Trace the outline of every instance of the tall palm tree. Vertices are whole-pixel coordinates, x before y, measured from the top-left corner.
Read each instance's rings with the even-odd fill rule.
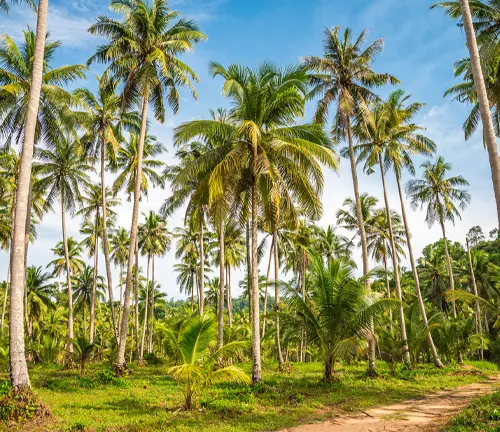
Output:
[[[119,285],[119,294],[120,310],[123,306],[123,276],[124,268],[127,262],[128,256],[128,250],[130,245],[130,241],[129,232],[123,227],[119,227],[112,235],[110,239],[111,253],[111,259],[115,265],[119,267],[120,276]],[[120,316],[119,314],[118,321],[119,321]]]
[[[357,223],[360,234],[363,262],[363,274],[367,277],[369,270],[368,255],[366,237],[361,206],[351,123],[353,117],[359,104],[364,103],[378,99],[371,89],[387,84],[398,84],[398,80],[390,74],[380,74],[373,71],[371,66],[376,57],[383,51],[383,40],[377,40],[367,47],[363,48],[366,37],[366,31],[362,32],[358,38],[354,40],[351,29],[347,28],[341,37],[339,27],[325,30],[324,57],[309,56],[303,59],[304,64],[312,73],[311,80],[315,87],[310,96],[320,95],[315,117],[316,122],[327,123],[329,110],[333,104],[336,108],[332,129],[335,139],[347,141],[355,198]],[[374,335],[370,335],[369,344],[369,373],[375,373],[375,350]],[[365,283],[369,284],[368,278],[365,278]]]
[[[108,216],[106,203],[107,197],[105,180],[106,162],[107,158],[114,159],[120,146],[119,141],[123,139],[121,135],[123,127],[129,130],[137,129],[140,122],[137,114],[123,110],[121,95],[116,92],[119,85],[119,79],[110,76],[107,70],[101,77],[97,77],[99,84],[98,90],[96,95],[84,88],[77,89],[74,94],[82,101],[87,115],[84,119],[83,125],[85,133],[81,140],[84,144],[89,155],[94,158],[99,154],[100,164],[101,190],[102,239],[105,262],[109,301],[110,301],[113,326],[117,340],[119,335],[113,304],[113,288],[111,270],[107,220]]]
[[[251,215],[251,270],[252,352],[252,379],[254,383],[261,379],[259,296],[258,291],[258,241],[257,237],[259,202],[263,196],[271,192],[266,186],[270,185],[274,193],[278,185],[296,199],[298,204],[308,204],[304,197],[313,193],[320,194],[323,184],[321,164],[337,168],[337,159],[331,147],[331,142],[318,124],[294,125],[295,117],[303,115],[307,91],[307,77],[302,67],[290,67],[281,70],[266,62],[255,70],[234,64],[226,68],[214,62],[211,66],[213,76],[221,76],[224,80],[223,93],[235,104],[228,114],[232,121],[214,120],[196,120],[180,125],[175,132],[176,145],[182,145],[197,137],[206,142],[223,138],[223,144],[214,148],[183,168],[182,175],[192,176],[210,170],[210,203],[217,203],[232,196],[236,199],[225,204],[244,207],[242,214]],[[260,104],[254,104],[255,100],[260,100]]]
[[[195,286],[197,282],[196,277],[199,271],[199,265],[197,257],[192,253],[188,253],[182,257],[181,262],[174,264],[174,270],[177,274],[176,282],[178,285],[181,293],[185,293],[191,297],[191,310],[194,311],[194,304]]]
[[[446,11],[453,19],[457,19],[461,17],[461,23],[465,31],[471,66],[476,96],[479,106],[483,128],[483,133],[484,139],[488,152],[497,211],[498,223],[500,226],[500,161],[493,123],[490,112],[490,103],[487,90],[485,83],[479,50],[471,10],[478,19],[479,25],[476,29],[482,39],[483,43],[497,43],[499,29],[498,10],[495,10],[496,2],[491,1],[491,7],[480,1],[459,0],[440,3],[433,6],[443,7]],[[490,20],[491,16],[497,19]],[[473,4],[472,9],[469,3]]]
[[[76,142],[61,138],[54,146],[53,150],[40,149],[38,155],[40,162],[36,167],[37,172],[40,176],[40,188],[46,191],[46,200],[51,205],[58,197],[61,205],[61,220],[68,292],[68,326],[69,350],[72,354],[72,345],[71,341],[74,337],[73,330],[73,308],[71,279],[72,275],[69,256],[69,252],[66,229],[66,211],[74,212],[82,200],[81,187],[88,187],[90,180],[88,173],[94,169],[79,154]]]
[[[84,251],[82,243],[77,241],[71,236],[67,238],[67,243],[69,262],[69,266],[72,274],[75,275],[79,273],[83,270],[85,263],[82,257]],[[47,267],[53,267],[53,275],[57,277],[61,277],[62,273],[66,271],[67,263],[64,242],[58,242],[55,247],[51,249],[56,259],[48,263]]]
[[[93,34],[101,35],[110,38],[109,42],[99,47],[96,53],[88,62],[97,61],[110,64],[110,69],[125,81],[124,94],[124,101],[130,106],[135,103],[141,107],[141,125],[138,143],[136,176],[134,188],[134,204],[130,235],[130,243],[125,290],[125,301],[120,334],[122,334],[116,360],[117,372],[125,365],[125,352],[130,306],[130,295],[132,280],[132,271],[137,235],[142,172],[142,162],[147,126],[148,105],[153,105],[155,118],[161,122],[165,120],[165,97],[168,105],[176,113],[179,107],[180,99],[178,86],[188,86],[195,95],[191,79],[197,80],[196,74],[177,57],[188,51],[193,50],[195,43],[206,38],[193,22],[183,19],[173,22],[180,16],[179,12],[170,10],[166,0],[137,0],[133,2],[126,0],[111,0],[111,10],[125,15],[124,21],[120,22],[107,17],[99,17],[97,23],[90,27],[89,31]]]
[[[448,269],[449,281],[449,286],[452,291],[455,287],[451,260],[448,249],[448,242],[445,229],[445,222],[448,221],[454,223],[455,217],[460,217],[459,209],[465,209],[470,202],[470,194],[464,190],[457,187],[470,185],[462,176],[455,176],[446,178],[447,172],[451,170],[451,164],[445,162],[444,158],[439,156],[435,163],[428,161],[421,165],[424,170],[422,179],[412,180],[407,183],[406,190],[407,194],[411,197],[411,203],[414,208],[420,207],[422,210],[426,205],[426,221],[430,227],[437,221],[441,226]],[[453,318],[457,316],[454,300],[452,306]],[[457,209],[455,203],[459,203]]]

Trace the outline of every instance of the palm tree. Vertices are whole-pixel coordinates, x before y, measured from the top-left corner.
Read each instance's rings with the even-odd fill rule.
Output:
[[[130,240],[129,233],[124,227],[121,227],[113,233],[110,239],[111,253],[111,259],[115,265],[119,267],[120,276],[119,287],[119,296],[120,308],[124,307],[123,306],[123,278],[124,266],[126,265],[128,257],[128,252]],[[119,323],[119,316],[118,321]]]
[[[72,237],[68,237],[67,242],[69,263],[71,274],[75,275],[79,273],[83,270],[85,263],[82,257],[84,251],[82,243],[77,241]],[[62,273],[66,271],[66,260],[65,247],[63,242],[58,242],[55,247],[51,249],[56,259],[48,263],[46,267],[53,267],[53,275],[60,278]]]
[[[439,3],[433,6],[443,7],[453,19],[457,19],[461,17],[462,24],[465,31],[471,66],[476,96],[479,106],[483,128],[483,133],[484,139],[488,152],[492,176],[492,180],[497,209],[498,223],[500,226],[500,162],[493,123],[490,112],[490,103],[482,69],[480,56],[470,7],[469,0],[461,0],[457,1]],[[492,3],[492,7],[489,7],[480,1],[473,1],[474,6],[472,10],[475,16],[479,18],[480,25],[477,30],[484,43],[497,43],[499,25],[498,24],[498,12],[494,10],[496,3]],[[494,15],[496,20],[491,21],[488,15]]]
[[[66,230],[66,211],[73,212],[82,200],[80,187],[88,187],[90,179],[87,173],[92,171],[92,167],[78,154],[76,143],[63,138],[57,142],[52,150],[40,149],[38,153],[40,162],[36,167],[37,173],[41,176],[39,187],[46,192],[46,200],[50,205],[59,197],[61,205],[61,217],[63,241],[66,269],[68,292],[68,338],[73,340],[73,310],[71,277],[72,277],[69,255],[69,251]],[[72,345],[69,341],[69,351],[72,352]]]
[[[454,223],[455,217],[460,217],[460,213],[455,204],[457,202],[459,208],[463,210],[470,202],[470,197],[469,193],[462,189],[458,189],[457,186],[467,186],[469,183],[461,176],[457,176],[446,178],[446,174],[451,169],[451,165],[445,162],[444,158],[439,156],[434,164],[430,160],[421,165],[424,170],[422,179],[418,180],[412,180],[407,183],[406,190],[407,194],[411,197],[411,203],[414,208],[420,207],[422,210],[426,205],[426,221],[430,227],[436,222],[440,224],[442,231],[446,258],[448,267],[449,283],[450,289],[454,291],[454,280],[450,256],[448,249],[448,242],[445,230],[445,220]],[[457,317],[455,302],[452,302],[453,318]]]
[[[27,282],[27,301],[26,305],[28,312],[29,320],[27,324],[27,331],[30,338],[33,333],[34,323],[43,320],[44,316],[48,311],[55,310],[56,307],[51,297],[54,295],[54,286],[50,283],[51,275],[52,274],[43,272],[42,267],[31,266],[27,268],[26,284]]]
[[[129,130],[137,129],[140,121],[136,113],[131,113],[123,110],[122,97],[117,92],[119,79],[110,76],[107,70],[101,77],[97,77],[99,84],[97,95],[95,95],[87,89],[81,88],[76,90],[75,94],[83,103],[87,115],[83,124],[86,133],[81,139],[84,144],[89,155],[94,158],[99,154],[100,163],[102,214],[102,222],[103,226],[102,235],[109,298],[115,335],[118,341],[118,329],[114,310],[112,293],[113,287],[112,281],[107,220],[108,216],[107,211],[108,207],[106,201],[107,197],[105,181],[106,159],[110,157],[113,161],[120,146],[119,141],[123,139],[121,135],[123,127]]]
[[[351,253],[351,245],[348,239],[344,236],[337,234],[334,226],[328,225],[326,229],[322,227],[315,227],[315,234],[314,247],[323,257],[329,261],[334,259],[343,260],[348,262],[352,262]]]
[[[358,281],[353,275],[351,266],[340,260],[331,260],[325,263],[322,257],[317,254],[311,257],[309,296],[306,300],[292,288],[290,299],[293,312],[282,316],[286,321],[286,329],[293,332],[298,332],[301,327],[305,329],[308,341],[318,347],[323,357],[325,367],[324,380],[330,383],[334,378],[335,361],[352,356],[362,340],[370,330],[372,319],[389,307],[398,304],[396,300],[384,298],[374,302],[362,279]]]
[[[357,223],[360,234],[363,262],[363,272],[367,286],[369,282],[367,276],[369,269],[367,245],[361,205],[351,124],[352,119],[359,104],[379,99],[370,89],[390,83],[395,84],[399,83],[397,79],[389,74],[380,74],[373,71],[370,66],[383,49],[383,40],[377,40],[366,48],[362,47],[366,37],[366,30],[357,39],[353,41],[351,29],[347,28],[343,34],[343,40],[339,38],[340,27],[336,27],[330,30],[325,29],[324,57],[309,56],[304,58],[303,62],[312,73],[311,79],[314,86],[311,96],[320,95],[315,117],[316,122],[327,123],[330,106],[335,105],[337,109],[334,118],[332,130],[336,139],[347,141],[355,198]],[[375,373],[375,350],[374,335],[371,334],[369,344],[369,373]]]
[[[151,3],[147,0],[137,0],[133,2],[126,0],[112,0],[111,9],[116,12],[126,14],[123,23],[106,17],[99,17],[97,23],[90,27],[89,31],[93,34],[102,35],[110,38],[110,42],[99,47],[96,53],[88,62],[97,61],[110,64],[110,69],[125,81],[124,100],[129,106],[133,103],[138,103],[141,108],[141,124],[137,150],[137,168],[134,189],[134,205],[130,235],[130,243],[125,290],[125,300],[121,330],[121,337],[116,362],[118,370],[125,364],[125,351],[130,305],[130,295],[132,280],[132,271],[137,235],[142,172],[142,163],[147,126],[147,113],[149,104],[153,105],[155,117],[162,123],[165,118],[165,92],[168,105],[176,113],[179,107],[180,99],[178,86],[188,86],[195,95],[191,79],[197,80],[197,76],[186,64],[179,60],[178,56],[194,48],[194,44],[205,38],[193,22],[182,19],[173,23],[180,14],[169,9],[166,0],[155,0]]]
[[[182,175],[187,175],[191,178],[201,172],[210,172],[209,183],[210,187],[209,198],[211,204],[218,204],[230,197],[235,197],[234,203],[224,203],[240,209],[240,213],[251,216],[251,267],[252,359],[253,363],[252,378],[253,383],[261,380],[259,299],[258,292],[258,241],[257,237],[259,201],[269,193],[278,193],[285,189],[288,196],[293,196],[298,204],[308,209],[307,194],[320,194],[323,183],[321,163],[331,167],[337,167],[337,159],[331,147],[331,142],[318,124],[294,125],[294,118],[303,115],[307,91],[307,77],[302,67],[291,67],[281,70],[266,62],[255,70],[234,64],[226,68],[214,62],[211,66],[213,76],[220,76],[225,80],[223,92],[234,104],[228,115],[232,121],[216,120],[195,120],[179,126],[175,132],[175,143],[181,146],[197,136],[208,142],[224,142],[190,163],[182,171]],[[270,184],[271,190],[264,187]],[[260,104],[253,103],[258,99]]]
[[[194,311],[194,300],[196,280],[196,276],[199,271],[199,264],[196,256],[191,253],[183,256],[181,262],[174,264],[174,270],[177,274],[176,282],[178,285],[181,293],[185,293],[191,297],[191,310]]]

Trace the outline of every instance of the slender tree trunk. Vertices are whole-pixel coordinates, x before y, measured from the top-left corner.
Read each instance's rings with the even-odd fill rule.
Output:
[[[97,211],[95,225],[96,229],[95,233],[94,254],[94,268],[92,292],[90,311],[90,338],[89,338],[91,345],[94,341],[95,335],[95,310],[96,296],[96,292],[98,273],[98,232],[99,214]]]
[[[83,318],[84,336],[85,341],[87,337],[87,319],[86,304],[84,300],[83,305]]]
[[[149,279],[150,259],[150,255],[148,252],[147,263],[146,279],[145,296],[145,300],[143,325],[141,337],[140,351],[139,360],[139,364],[143,364],[143,359],[144,349],[146,330],[148,319],[149,307],[148,309],[149,299]]]
[[[469,239],[467,237],[466,240],[467,250],[469,266],[471,276],[473,292],[475,296],[478,296],[478,292],[473,265],[471,255]],[[482,332],[481,314],[479,302],[477,300],[475,303],[475,319],[476,333],[481,334]],[[483,349],[481,345],[480,351],[480,355],[481,361],[483,358]]]
[[[246,225],[246,252],[247,274],[247,287],[249,306],[248,305],[249,311],[249,320],[251,323],[252,317],[252,287],[251,282],[252,274],[251,251],[250,228],[250,222],[251,221],[247,220]]]
[[[34,52],[30,91],[28,103],[24,135],[16,193],[16,206],[14,210],[13,227],[10,262],[11,272],[11,297],[9,309],[9,365],[11,385],[16,393],[30,387],[29,375],[25,355],[23,311],[23,296],[26,284],[25,279],[26,272],[24,240],[26,217],[28,210],[28,197],[30,186],[35,134],[40,97],[44,60],[44,53],[46,34],[46,28],[49,0],[38,0],[37,29]]]
[[[138,146],[137,163],[134,188],[134,201],[130,235],[130,243],[127,267],[127,274],[124,295],[124,303],[120,334],[122,335],[119,341],[118,349],[115,364],[115,369],[118,376],[126,367],[125,354],[130,312],[130,303],[132,284],[132,276],[135,247],[137,239],[140,197],[141,193],[142,167],[145,139],[147,127],[148,95],[147,92],[143,95],[142,108],[142,115],[141,128]]]
[[[155,256],[153,253],[152,258],[152,266],[151,289],[151,298],[150,317],[149,332],[148,351],[149,355],[153,353],[153,340],[154,320],[155,298],[155,277],[154,271],[155,273]]]
[[[489,103],[481,65],[481,61],[477,44],[468,0],[459,0],[464,28],[466,34],[467,46],[469,51],[475,88],[480,109],[484,138],[488,152],[497,211],[498,224],[500,227],[500,162],[494,129],[490,112],[490,103]]]
[[[25,231],[24,245],[25,251],[24,259],[25,263],[25,267],[27,270],[27,263],[29,243],[30,238],[31,224],[32,198],[32,183],[30,182],[28,197],[28,201],[26,218]],[[31,341],[33,334],[32,328],[29,324],[28,303],[28,292],[27,281],[25,283],[24,297],[25,309],[24,307],[25,314],[25,318],[27,329],[28,336]],[[27,279],[27,273],[25,278]]]
[[[109,251],[109,245],[107,229],[107,205],[106,198],[105,175],[105,144],[104,139],[101,139],[101,184],[102,206],[102,214],[103,232],[102,237],[106,271],[109,302],[113,329],[117,345],[119,344],[120,330],[117,324],[114,306],[113,295],[113,288],[111,272],[111,267]]]
[[[251,195],[251,208],[252,215],[251,228],[252,241],[251,272],[252,314],[252,383],[260,382],[262,378],[261,373],[260,321],[259,300],[258,261],[258,253],[257,249],[258,237],[257,226],[258,208],[257,175],[257,146],[254,142],[253,147]]]
[[[134,304],[135,314],[135,331],[136,347],[136,351],[137,361],[139,361],[140,355],[140,336],[139,309],[138,301],[139,295],[139,261],[138,242],[137,238],[135,248],[135,279],[134,283],[135,287],[135,300]]]
[[[367,276],[369,272],[368,252],[367,245],[366,235],[360,199],[359,187],[352,135],[350,123],[350,119],[348,119],[347,133],[348,133],[349,156],[351,168],[356,208],[356,213],[358,226],[362,249],[363,270],[363,274],[365,278],[365,283],[368,289],[369,287],[369,280]],[[370,324],[370,332],[368,339],[368,373],[374,376],[376,367],[375,362],[376,355],[375,346],[375,335],[373,319]]]
[[[117,317],[118,315],[118,322],[120,322],[123,309],[123,271],[124,263],[120,261],[119,268],[119,273],[120,271],[119,280],[119,301],[120,303],[118,312]]]
[[[391,250],[391,255],[393,267],[397,299],[398,299],[400,303],[398,307],[400,326],[402,347],[403,359],[404,363],[408,366],[410,366],[411,362],[408,345],[405,317],[404,311],[399,272],[398,255],[395,243],[394,238],[391,214],[385,179],[384,167],[383,165],[382,158],[379,154],[379,165],[381,174],[386,212]]]
[[[399,174],[396,169],[396,177],[403,221],[406,237],[408,252],[414,280],[415,282],[415,289],[417,296],[420,312],[427,335],[428,344],[432,354],[435,366],[442,369],[444,366],[440,359],[434,343],[432,335],[428,327],[428,321],[424,303],[421,292],[419,277],[415,261],[412,247],[411,236],[407,219],[406,212],[400,178]]]
[[[262,336],[260,337],[264,338],[265,334],[266,326],[266,318],[267,310],[269,286],[269,281],[271,266],[272,256],[273,258],[274,239],[273,239],[270,250],[268,266],[266,276],[266,280],[265,291],[263,309],[262,332]]]
[[[64,193],[62,190],[61,193],[62,231],[65,258],[66,272],[67,279],[68,299],[68,339],[69,337],[68,346],[68,350],[71,355],[73,352],[73,345],[72,340],[74,339],[73,326],[73,302],[72,293],[71,272],[71,268],[66,231],[65,212],[65,208]]]
[[[390,282],[389,279],[388,269],[387,254],[386,245],[384,245],[384,251],[383,258],[385,274],[386,287],[387,295],[388,298],[391,298]],[[392,335],[393,329],[393,322],[392,309],[389,309],[389,319],[390,331]]]
[[[223,344],[224,316],[224,299],[225,295],[224,291],[225,285],[225,258],[224,235],[224,224],[221,220],[219,230],[219,247],[220,251],[219,262],[219,278],[220,280],[218,306],[218,322],[217,345],[217,349],[222,348]]]
[[[191,311],[194,312],[194,298],[195,280],[195,276],[193,271],[191,274]]]
[[[273,230],[274,256],[274,272],[275,304],[274,308],[276,313],[275,328],[276,326],[276,343],[278,355],[279,366],[282,367],[284,363],[283,354],[282,354],[280,338],[280,322],[279,318],[280,308],[279,283],[279,252],[278,235],[277,230]]]
[[[444,221],[442,220],[441,219],[440,223],[442,230],[444,245],[445,254],[447,262],[448,272],[449,277],[450,289],[453,290],[455,289],[454,284],[454,279],[452,267],[451,260],[449,253],[446,234],[445,229]],[[456,300],[452,299],[452,308],[453,318],[457,318],[456,306],[455,301]]]
[[[5,316],[8,295],[10,283],[10,266],[8,266],[7,272],[7,276],[5,289],[3,302],[1,318],[1,328],[0,330],[3,337],[4,332]]]
[[[204,311],[204,282],[205,284],[204,271],[205,258],[204,247],[204,211],[202,208],[200,211],[200,240],[199,238],[200,246],[200,276],[199,285],[200,289],[199,298],[199,315],[203,317]]]
[[[232,310],[232,303],[231,282],[231,268],[229,264],[228,264],[226,268],[226,276],[227,284],[226,282],[227,290],[227,304],[228,312],[229,328],[232,328],[233,321]]]

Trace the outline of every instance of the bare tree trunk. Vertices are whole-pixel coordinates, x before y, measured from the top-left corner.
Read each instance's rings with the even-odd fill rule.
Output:
[[[85,341],[87,337],[87,318],[86,307],[86,303],[87,302],[83,301],[83,318],[84,336]]]
[[[231,283],[231,268],[229,264],[228,264],[226,268],[226,284],[227,290],[226,288],[227,302],[228,314],[229,328],[232,328],[233,321],[232,312],[232,304]]]
[[[98,231],[99,214],[97,211],[96,216],[95,224],[96,232],[95,230],[94,259],[94,268],[92,292],[90,311],[90,338],[89,338],[91,345],[94,341],[95,335],[95,312],[96,294],[96,290],[98,274],[98,238],[99,240]]]
[[[192,271],[191,278],[191,311],[194,312],[194,296],[195,282],[194,278],[195,276],[193,272]]]
[[[11,274],[11,297],[9,311],[9,365],[11,385],[16,393],[30,387],[29,375],[25,355],[23,311],[23,296],[26,284],[25,279],[26,272],[24,239],[26,219],[28,208],[28,197],[30,186],[35,134],[40,97],[44,60],[44,53],[46,34],[46,28],[49,0],[38,0],[37,29],[34,52],[30,91],[26,119],[16,195],[16,206],[14,210],[13,231],[10,260]]]
[[[467,250],[469,266],[471,276],[473,292],[475,296],[478,296],[478,292],[473,265],[471,255],[469,239],[467,237],[466,240]],[[475,321],[476,333],[481,334],[482,332],[481,314],[479,302],[477,300],[475,303]],[[480,355],[481,361],[483,358],[483,348],[481,343]]]
[[[151,298],[150,317],[149,332],[148,351],[149,355],[153,353],[153,340],[154,320],[155,298],[155,279],[154,275],[155,267],[155,256],[153,253],[152,258],[152,266],[151,289]]]
[[[120,303],[118,313],[118,322],[120,322],[123,309],[123,266],[124,266],[123,262],[120,262],[119,267],[120,274],[119,277],[119,301]]]
[[[446,234],[445,230],[444,221],[440,219],[440,225],[441,225],[444,243],[445,256],[446,256],[448,272],[449,277],[450,289],[453,290],[455,289],[454,284],[454,279],[452,267],[451,260],[449,253]],[[455,301],[456,300],[452,299],[452,308],[453,318],[457,318],[457,314]]]
[[[217,349],[222,348],[223,344],[224,316],[224,299],[225,295],[224,291],[225,285],[225,258],[224,235],[224,224],[221,219],[219,230],[219,246],[220,250],[219,263],[219,274],[220,282],[219,291],[218,322],[217,345]]]
[[[65,211],[64,192],[61,190],[62,231],[65,259],[67,281],[68,297],[68,350],[71,355],[73,352],[73,345],[72,340],[74,339],[73,326],[73,301],[72,294],[71,271],[71,267],[70,263],[68,245],[66,231],[65,215]]]
[[[119,344],[120,330],[117,324],[114,306],[113,295],[113,288],[111,272],[111,267],[109,251],[109,246],[107,228],[107,204],[106,199],[105,176],[105,144],[104,139],[101,139],[101,184],[102,206],[102,214],[103,232],[102,237],[106,271],[108,292],[112,323],[114,333],[117,345]]]
[[[369,270],[368,253],[366,235],[360,197],[355,155],[354,156],[354,151],[350,121],[348,120],[349,123],[347,127],[349,151],[349,155],[355,199],[357,220],[361,243],[362,248],[363,270],[363,274],[365,278],[365,283],[368,289],[369,287],[369,281],[367,277]],[[376,355],[375,346],[375,335],[373,319],[370,324],[370,330],[368,340],[368,373],[374,376],[376,367],[375,362]]]
[[[381,174],[386,212],[391,250],[391,254],[397,298],[400,302],[398,308],[400,325],[403,361],[408,366],[412,365],[409,352],[406,328],[405,316],[403,307],[403,303],[399,273],[398,256],[397,250],[395,245],[390,207],[387,192],[384,169],[381,155],[379,155],[379,165]]]
[[[148,94],[143,94],[142,109],[142,117],[137,156],[137,164],[134,188],[134,202],[130,234],[130,243],[127,267],[127,274],[124,295],[124,305],[120,333],[122,336],[119,342],[115,365],[116,374],[120,374],[126,366],[125,354],[130,312],[130,303],[132,283],[132,275],[135,247],[137,239],[138,229],[139,203],[140,203],[142,172],[142,165],[147,124]]]
[[[409,255],[410,262],[415,283],[415,289],[417,296],[420,312],[427,335],[428,344],[432,354],[435,366],[442,369],[444,366],[440,359],[434,343],[432,335],[428,327],[428,321],[424,303],[421,292],[419,277],[412,249],[411,236],[407,219],[401,183],[398,171],[396,170],[395,172],[399,195],[402,215]]]
[[[252,218],[251,225],[252,244],[251,263],[251,272],[252,314],[252,383],[260,382],[262,378],[261,373],[261,367],[260,324],[259,297],[258,264],[258,253],[257,249],[258,237],[257,226],[258,208],[257,175],[257,146],[254,142],[253,147],[251,195],[252,200],[251,205]]]
[[[149,307],[148,309],[149,299],[149,279],[150,259],[150,255],[148,252],[147,263],[146,279],[145,296],[145,300],[143,325],[141,337],[140,351],[138,363],[143,364],[144,347],[145,341],[146,330],[148,319]]]
[[[387,296],[389,298],[391,298],[390,282],[389,280],[388,267],[387,256],[386,245],[384,245],[384,252],[383,256],[385,275],[386,286]],[[393,322],[392,309],[389,309],[390,331],[392,335],[393,329]]]
[[[134,304],[135,314],[135,331],[136,347],[136,351],[137,361],[139,361],[140,355],[140,339],[139,334],[140,334],[139,311],[138,301],[139,291],[139,260],[138,243],[137,239],[135,249],[135,279],[134,283],[135,287],[135,300]]]
[[[26,218],[24,246],[25,250],[24,260],[25,262],[25,267],[27,270],[27,261],[29,244],[31,227],[32,196],[32,183],[30,182],[28,197],[28,202]],[[24,299],[25,309],[24,307],[27,332],[29,339],[32,340],[33,333],[32,328],[33,326],[29,325],[28,302],[28,293],[27,281],[25,282]],[[27,275],[26,273],[25,279],[27,279]]]
[[[199,238],[200,246],[200,275],[199,286],[200,290],[198,302],[199,302],[199,315],[203,317],[204,311],[204,285],[205,281],[204,274],[205,256],[204,251],[204,212],[202,208],[200,211],[200,240]]]
[[[263,339],[265,335],[266,325],[266,316],[267,312],[268,294],[269,281],[271,266],[272,256],[273,258],[274,239],[273,239],[270,250],[268,266],[266,276],[266,280],[265,291],[263,309],[262,331],[261,339],[262,337]]]
[[[274,308],[277,315],[276,316],[275,324],[276,328],[276,343],[278,355],[279,366],[282,367],[284,363],[281,347],[280,336],[280,322],[279,317],[280,307],[279,284],[279,249],[277,229],[273,231],[274,254],[274,277],[275,299],[275,306]]]
[[[5,289],[3,302],[1,318],[1,331],[2,337],[4,333],[5,315],[8,295],[10,283],[10,266],[8,266],[7,272],[7,276]]]
[[[249,320],[251,323],[252,317],[252,289],[251,280],[252,274],[251,251],[250,228],[250,222],[251,221],[247,220],[246,225],[246,252],[247,274],[247,287],[249,306]]]
[[[461,10],[464,29],[466,34],[467,46],[469,51],[475,88],[480,109],[484,138],[488,152],[497,211],[498,224],[500,227],[500,162],[495,134],[490,112],[490,107],[482,70],[481,63],[468,0],[459,0]]]

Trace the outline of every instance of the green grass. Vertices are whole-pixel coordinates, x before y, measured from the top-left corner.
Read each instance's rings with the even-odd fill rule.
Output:
[[[166,376],[164,367],[135,368],[131,376],[116,380],[104,365],[92,365],[86,377],[80,378],[77,371],[66,371],[48,367],[36,367],[31,370],[32,383],[36,392],[51,409],[58,421],[54,429],[60,431],[73,431],[78,430],[101,431],[213,431],[217,432],[278,430],[290,426],[312,422],[334,416],[340,413],[357,411],[421,396],[435,390],[451,388],[481,380],[486,376],[473,370],[466,370],[453,366],[440,371],[429,365],[421,366],[411,371],[400,369],[396,376],[391,376],[385,364],[379,364],[380,377],[371,380],[365,376],[365,363],[337,367],[339,381],[329,385],[321,381],[323,367],[320,363],[295,364],[293,372],[289,375],[279,374],[275,363],[265,363],[263,369],[263,382],[257,386],[221,385],[202,391],[197,398],[197,409],[190,412],[179,410],[184,401],[181,390],[176,382]],[[489,373],[496,369],[493,365],[484,362],[472,364]],[[250,364],[242,364],[245,370],[250,373]]]

